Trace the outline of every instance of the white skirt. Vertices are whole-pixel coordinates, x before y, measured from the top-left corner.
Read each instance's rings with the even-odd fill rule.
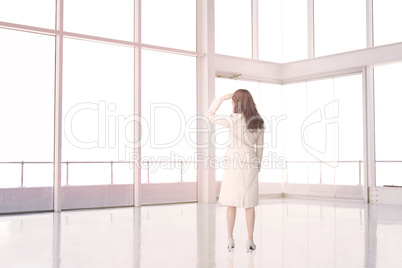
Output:
[[[258,168],[254,165],[250,163],[240,162],[235,162],[232,161],[225,163],[219,198],[218,202],[225,205],[232,206],[240,208],[246,208],[258,206],[259,202]]]

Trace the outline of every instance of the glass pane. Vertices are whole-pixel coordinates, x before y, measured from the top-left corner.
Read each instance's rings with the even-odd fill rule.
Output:
[[[215,50],[217,54],[221,54],[241,57],[248,58],[252,58],[252,48],[251,1],[241,0],[215,0]]]
[[[142,50],[142,57],[142,121],[143,134],[142,147],[142,160],[171,162],[176,161],[196,161],[196,143],[192,142],[188,134],[194,132],[194,122],[196,118],[196,58],[192,57],[146,50]],[[180,169],[177,170],[165,169],[161,169],[154,175],[150,174],[151,183],[156,180],[166,182],[175,182],[180,181]]]
[[[306,151],[309,153],[308,156],[309,161],[335,161],[335,151],[336,147],[335,138],[336,130],[333,126],[331,118],[333,117],[333,110],[335,107],[333,104],[333,79],[324,79],[307,82],[307,116],[303,126],[305,137],[302,141]]]
[[[52,163],[42,164],[35,164],[25,163],[24,166],[24,177],[23,175],[24,182],[24,186],[29,187],[38,187],[45,186],[52,187],[53,185],[53,165]]]
[[[402,185],[401,181],[402,181],[401,177],[402,171],[402,162],[376,162],[376,186],[382,186],[386,185],[393,186],[400,186]]]
[[[356,0],[352,1],[346,0],[339,0],[335,1],[325,0],[314,0],[314,21],[315,55],[316,57],[326,55],[365,48],[366,46],[366,0]]]
[[[0,131],[0,162],[19,162],[23,161],[42,162],[53,162],[53,148],[54,132],[53,128],[54,116],[54,72],[55,38],[50,36],[0,29],[0,71],[1,75],[0,84],[0,124],[5,131]],[[10,165],[0,164],[0,187],[16,187],[21,186],[21,164],[14,164]],[[45,164],[32,164],[29,175],[30,184],[25,186],[52,186],[53,173],[49,172],[41,173],[39,165]]]
[[[33,1],[31,0],[2,0],[0,3],[0,21],[27,25],[32,26],[40,27],[44,28],[55,29],[55,21],[56,5],[56,1],[52,0]]]
[[[142,23],[141,25],[142,29],[141,33],[142,42],[148,44],[194,51],[196,50],[196,0],[147,0],[141,2],[141,7],[142,11],[141,16]]]
[[[347,182],[349,178],[357,179],[359,177],[353,175],[357,175],[350,172],[348,173],[346,172],[350,170],[346,170],[343,167],[345,166],[339,164],[335,169],[333,165],[330,165],[326,163],[322,163],[321,165],[322,183],[325,184],[334,185],[335,181],[335,173],[338,177],[339,174],[339,181],[337,176],[336,184],[338,185],[341,184],[345,184],[345,180]],[[342,169],[338,167],[342,166]]]
[[[1,163],[0,166],[0,188],[13,188],[20,187],[21,185],[21,164],[17,163],[13,164],[9,164]]]
[[[308,183],[311,184],[318,184],[320,183],[320,179],[322,175],[322,167],[320,162],[316,161],[311,161],[307,164],[308,168]]]
[[[359,174],[359,161],[363,162],[363,158],[364,154],[363,149],[363,104],[362,75],[358,74],[359,75],[353,75],[334,78],[334,99],[337,104],[337,113],[334,113],[334,120],[338,120],[338,131],[335,144],[338,144],[336,151],[339,161],[338,165],[335,169],[335,180],[337,185],[359,185],[359,175],[361,183],[363,180],[363,167],[362,163]],[[351,162],[343,162],[341,161],[353,161]]]
[[[259,17],[258,15],[259,23],[258,27],[259,33],[259,59],[268,61],[277,62],[282,62],[282,0],[260,0],[258,3],[258,7]]]
[[[317,169],[320,173],[322,184],[333,184],[336,173],[336,184],[359,185],[359,161],[363,161],[363,136],[362,91],[362,79],[361,74],[313,81],[307,82],[308,102],[308,116],[304,124],[304,129],[306,137],[305,149],[309,154],[309,161],[315,163],[322,161],[320,171],[319,166],[309,165],[309,183],[319,183]],[[341,162],[343,161],[354,161],[350,164]]]
[[[295,83],[297,84],[283,85],[283,100],[284,106],[283,110],[287,118],[283,123],[284,139],[283,144],[284,156],[287,161],[307,161],[307,153],[301,142],[302,136],[301,137],[303,123],[306,118],[306,111],[307,107],[306,98],[306,83]]]
[[[400,123],[400,115],[402,112],[402,106],[399,104],[402,97],[402,80],[400,77],[402,70],[402,63],[387,65],[375,67],[374,72],[375,106],[375,127],[376,161],[402,161],[402,152],[394,148],[401,148],[402,144],[401,136],[402,134],[402,127]],[[377,163],[376,174],[376,186],[391,185],[395,185],[402,186],[402,174],[397,164],[387,165]],[[383,169],[388,166],[390,169]]]
[[[6,188],[46,186],[53,186],[53,165],[54,117],[54,88],[55,58],[55,38],[51,36],[8,30],[0,29],[0,124],[2,131],[0,131],[0,162],[17,162],[13,164],[0,163],[0,188]],[[16,196],[4,191],[0,212],[10,212],[40,210],[50,210],[53,204],[50,187],[46,190],[41,190],[37,192],[31,189],[21,188],[21,191],[30,191],[29,198],[24,194]],[[24,172],[22,172],[22,162],[35,162],[30,164],[24,164]],[[35,163],[37,162],[48,162],[49,164]]]
[[[95,0],[69,0],[64,2],[64,29],[65,31],[110,38],[124,40],[133,41],[134,33],[134,1],[118,0],[105,0],[101,1]]]
[[[63,131],[63,147],[62,158],[64,162],[69,161],[126,161],[133,160],[133,136],[134,120],[133,116],[134,90],[133,80],[134,66],[134,54],[132,48],[65,38],[64,43],[63,116],[64,120]],[[69,185],[83,185],[106,184],[111,184],[110,164],[77,164],[71,163],[69,167]],[[119,180],[117,167],[116,179]],[[132,181],[132,178],[128,178],[124,181]]]
[[[282,0],[282,38],[283,56],[282,61],[285,62],[295,61],[297,60],[306,59],[308,50],[307,47],[307,1],[293,0]]]
[[[263,167],[260,172],[260,182],[277,182],[275,183],[281,182],[283,181],[284,173],[284,169],[275,168],[277,164],[276,163],[272,163],[272,168],[266,168]]]
[[[263,118],[265,126],[264,142],[266,146],[263,151],[263,159],[262,172],[260,177],[262,182],[282,182],[282,174],[285,167],[282,146],[283,142],[283,125],[286,118],[282,111],[283,102],[282,99],[282,86],[264,83],[260,83],[260,96],[256,102],[260,114]]]
[[[289,162],[287,165],[287,180],[285,180],[289,183],[301,183],[306,184],[307,182],[308,167],[307,163],[301,163]]]
[[[395,0],[373,0],[373,21],[374,41],[374,45],[376,46],[393,43],[400,42],[402,41],[402,31],[396,30],[398,29],[397,25],[402,25],[402,18],[401,14],[402,6],[402,2]]]
[[[283,123],[283,132],[284,136],[283,143],[283,150],[284,156],[287,161],[296,161],[302,163],[288,163],[287,168],[287,181],[291,183],[307,183],[307,153],[301,142],[302,135],[301,137],[303,123],[306,118],[306,112],[301,112],[307,110],[306,96],[306,83],[295,83],[297,84],[283,85],[283,101],[284,105],[283,110],[287,118]]]
[[[87,163],[83,164],[71,163],[68,166],[68,184],[63,184],[63,186],[68,185],[72,186],[85,185],[106,185],[111,183],[111,168],[109,163]],[[67,176],[64,173],[63,176]],[[66,179],[62,180],[66,182]]]
[[[334,99],[338,102],[339,138],[338,142],[339,146],[338,155],[339,153],[339,160],[344,161],[363,161],[363,116],[362,75],[354,75],[334,78]]]
[[[53,146],[54,78],[54,69],[55,41],[54,37],[9,30],[0,29],[0,68],[1,77],[0,82],[0,124],[5,131],[0,131],[0,161],[53,161]]]
[[[133,170],[133,164],[123,163],[113,163],[113,183],[116,184],[133,184],[134,171]]]
[[[337,185],[356,185],[363,184],[363,176],[362,172],[359,176],[359,164],[358,162],[356,163],[339,163],[338,168],[337,166],[335,170],[336,182]],[[361,170],[363,169],[363,165],[361,165]],[[360,175],[360,179],[359,181],[359,177]]]

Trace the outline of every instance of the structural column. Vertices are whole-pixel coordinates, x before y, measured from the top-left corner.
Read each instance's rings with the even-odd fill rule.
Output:
[[[61,157],[62,143],[62,84],[63,48],[63,35],[61,34],[63,31],[63,0],[56,1],[57,8],[56,13],[56,51],[55,79],[55,83],[54,128],[54,156],[53,163],[54,167],[53,169],[54,173],[53,178],[53,208],[54,212],[61,212],[61,190],[62,192],[61,183],[61,177],[62,161]]]
[[[134,157],[135,161],[141,161],[141,120],[141,46],[139,45],[134,48],[134,104],[134,113],[135,117],[134,126],[134,155],[139,157]],[[134,192],[134,206],[141,206],[141,162],[133,162],[134,180]],[[141,44],[141,0],[135,0],[135,4],[134,17],[135,21],[134,24],[134,40],[137,44]]]
[[[209,166],[209,159],[215,156],[215,150],[213,146],[210,146],[210,131],[208,131],[208,123],[204,116],[210,104],[215,97],[215,35],[214,24],[215,20],[214,7],[214,0],[197,0],[197,54],[199,55],[197,59],[197,114],[201,117],[197,122],[197,127],[198,131],[197,136],[197,171],[198,193],[198,202],[205,203],[216,203],[215,170]]]
[[[364,171],[364,188],[363,197],[366,202],[370,202],[369,193],[370,187],[375,187],[375,125],[374,102],[374,74],[373,67],[368,66],[363,69],[363,101],[364,129]]]

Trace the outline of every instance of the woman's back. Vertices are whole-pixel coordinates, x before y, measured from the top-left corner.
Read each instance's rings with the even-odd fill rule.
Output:
[[[219,100],[214,100],[207,112],[206,115],[211,122],[228,128],[230,140],[226,151],[225,158],[231,161],[253,163],[257,164],[260,171],[260,167],[264,138],[264,129],[255,129],[251,130],[247,128],[247,124],[245,116],[240,113],[234,113],[230,116],[224,115],[215,115],[216,110],[219,108],[220,104]]]
[[[229,127],[229,135],[230,139],[225,156],[233,161],[250,162],[259,161],[257,154],[262,148],[257,147],[262,147],[263,141],[263,137],[264,133],[263,129],[257,129],[253,130],[247,129],[247,123],[244,115],[237,113],[233,113],[231,117],[233,118],[233,127]]]

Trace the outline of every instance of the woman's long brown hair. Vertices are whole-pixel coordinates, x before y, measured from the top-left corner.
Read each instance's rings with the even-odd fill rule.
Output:
[[[233,93],[232,99],[234,102],[233,113],[239,113],[244,114],[246,119],[247,124],[247,128],[253,132],[257,129],[264,129],[264,122],[257,110],[256,105],[254,101],[252,96],[248,90],[244,89],[239,89]]]

